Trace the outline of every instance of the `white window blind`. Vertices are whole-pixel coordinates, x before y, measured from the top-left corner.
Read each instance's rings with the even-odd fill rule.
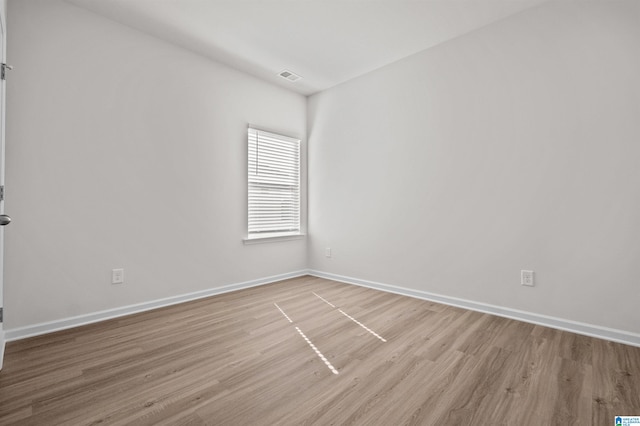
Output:
[[[248,128],[248,238],[265,237],[275,235],[300,233],[300,140],[260,130]]]

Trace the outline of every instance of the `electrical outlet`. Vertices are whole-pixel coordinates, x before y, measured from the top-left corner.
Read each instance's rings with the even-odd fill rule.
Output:
[[[122,269],[112,269],[112,284],[120,284],[124,283],[124,270]]]
[[[328,246],[325,250],[325,255],[327,258],[331,258],[331,248],[328,248]]]
[[[530,270],[521,270],[521,285],[526,286],[534,286],[534,272]]]

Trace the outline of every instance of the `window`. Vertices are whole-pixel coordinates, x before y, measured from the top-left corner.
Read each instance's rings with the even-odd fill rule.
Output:
[[[300,234],[300,140],[260,130],[248,128],[248,239],[293,235]]]

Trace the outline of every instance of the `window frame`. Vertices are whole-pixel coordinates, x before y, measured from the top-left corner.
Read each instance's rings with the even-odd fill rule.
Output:
[[[305,175],[303,168],[303,139],[297,137],[249,125],[247,129],[246,140],[247,145],[246,170],[247,182],[246,231],[244,243],[248,244],[272,241],[282,241],[300,239],[305,237],[303,219],[303,201],[305,197],[303,191],[303,179]],[[294,208],[284,208],[279,211],[286,215],[295,212],[298,216],[293,220],[298,229],[286,230],[274,230],[252,231],[252,217],[256,216],[251,207],[257,202],[251,196],[256,194],[256,187],[262,185],[267,192],[280,184],[270,184],[251,180],[251,167],[259,169],[259,157],[252,159],[252,143],[256,144],[256,150],[261,140],[265,143],[265,139],[277,141],[274,143],[295,144],[297,157],[293,163],[297,168],[297,179],[294,186],[297,195],[292,196],[298,203]],[[267,163],[266,167],[286,166],[287,160],[281,161],[277,160],[271,163]],[[291,200],[286,197],[282,198],[285,202]],[[267,180],[274,177],[267,175]],[[283,152],[290,148],[285,146]],[[287,224],[287,219],[282,222]]]

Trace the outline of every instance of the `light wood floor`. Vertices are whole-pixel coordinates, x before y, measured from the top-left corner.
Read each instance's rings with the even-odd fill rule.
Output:
[[[39,425],[155,424],[180,425],[403,425],[613,425],[614,415],[640,415],[640,349],[507,319],[311,277],[303,277],[7,344],[4,370],[0,374],[0,424]],[[316,352],[338,371],[335,375]],[[289,322],[275,304],[294,322]]]

